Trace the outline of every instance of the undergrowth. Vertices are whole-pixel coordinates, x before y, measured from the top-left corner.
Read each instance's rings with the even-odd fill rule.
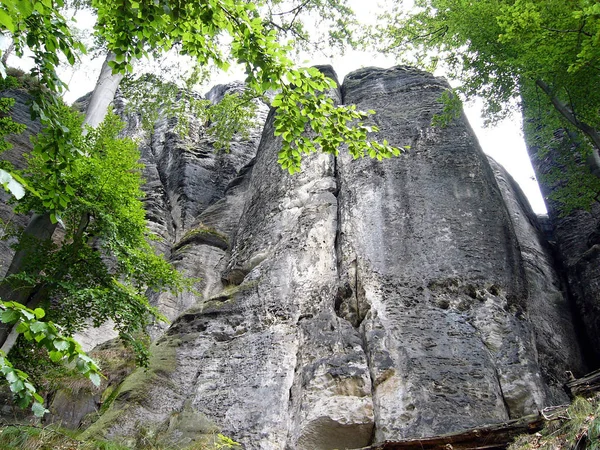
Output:
[[[75,432],[52,426],[45,427],[25,425],[0,427],[0,449],[5,450],[131,450],[132,447],[115,442],[98,440],[82,441],[78,439]],[[216,434],[208,442],[194,443],[185,446],[163,445],[150,442],[138,443],[132,448],[139,450],[232,450],[241,448],[236,442],[220,434]]]
[[[595,396],[587,399],[579,397],[575,399],[569,407],[561,412],[555,414],[554,418],[546,423],[544,429],[537,433],[530,435],[525,435],[518,437],[508,450],[593,450],[600,450],[600,393]]]

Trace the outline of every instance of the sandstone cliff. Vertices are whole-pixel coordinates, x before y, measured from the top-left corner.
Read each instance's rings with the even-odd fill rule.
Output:
[[[568,305],[549,250],[521,193],[499,166],[491,167],[464,118],[443,129],[430,127],[432,115],[441,108],[436,99],[447,86],[443,80],[410,68],[362,69],[348,76],[340,90],[331,93],[338,101],[377,111],[378,137],[411,149],[402,157],[386,161],[352,160],[343,150],[338,158],[314,154],[304,160],[302,173],[289,177],[276,163],[280,141],[272,133],[272,113],[267,119],[255,159],[250,160],[256,140],[247,144],[242,155],[214,155],[201,145],[202,137],[186,146],[178,142],[169,145],[168,121],[161,122],[144,153],[151,187],[149,218],[172,246],[171,256],[187,273],[203,276],[203,296],[155,300],[175,321],[154,346],[155,355],[149,372],[139,371],[125,382],[108,412],[88,432],[114,436],[132,436],[140,426],[157,430],[168,441],[184,443],[219,429],[250,449],[311,449],[358,448],[377,441],[432,435],[517,418],[567,399],[562,387],[568,370],[579,373],[584,369]]]
[[[262,106],[248,140],[236,138],[229,153],[216,153],[202,123],[192,122],[189,135],[182,139],[173,132],[176,118],[160,118],[150,135],[142,132],[137,115],[127,115],[127,134],[139,138],[145,168],[147,217],[151,228],[162,238],[157,245],[187,276],[200,277],[196,293],[158,295],[150,300],[173,322],[169,327],[158,325],[150,332],[156,339],[149,371],[139,370],[124,381],[107,411],[85,433],[120,438],[132,443],[140,433],[149,433],[167,443],[183,445],[220,431],[252,450],[359,448],[377,442],[435,435],[515,419],[567,400],[563,387],[568,371],[580,376],[585,370],[565,281],[551,249],[520,189],[495,161],[487,161],[464,117],[445,128],[431,128],[431,117],[442,108],[437,99],[448,86],[444,80],[406,66],[388,69],[366,68],[350,74],[332,95],[338,102],[378,111],[372,120],[380,129],[377,137],[398,146],[411,146],[404,156],[381,162],[368,159],[354,160],[342,149],[338,157],[314,154],[304,159],[302,172],[291,177],[276,164],[280,140],[273,136],[273,113]],[[236,86],[219,86],[209,96],[215,101]],[[89,344],[109,338],[103,330],[87,336]],[[321,69],[334,78],[331,67]],[[124,114],[120,98],[116,109]]]
[[[542,151],[533,147],[528,148],[534,168],[540,182],[540,188],[546,199],[549,217],[549,230],[556,247],[557,259],[567,279],[567,287],[576,311],[577,327],[583,345],[582,349],[590,364],[596,367],[600,366],[600,205],[597,198],[593,201],[588,210],[577,209],[565,215],[563,205],[557,201],[552,199],[552,195],[564,186],[564,181],[555,175],[549,177],[554,168],[565,169],[563,153],[570,153],[574,151],[571,142],[565,139],[562,132],[556,131],[554,140]]]

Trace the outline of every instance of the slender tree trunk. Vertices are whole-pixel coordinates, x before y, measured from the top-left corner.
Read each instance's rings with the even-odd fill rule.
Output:
[[[591,141],[594,147],[591,157],[586,161],[590,169],[596,176],[600,177],[600,157],[598,153],[600,150],[600,134],[598,131],[588,124],[579,120],[571,109],[556,97],[549,86],[543,81],[538,79],[535,84],[548,96],[554,107],[566,120],[585,134]]]
[[[1,63],[5,66],[6,66],[8,58],[14,50],[15,46],[14,47],[14,42],[11,42],[7,49],[6,49],[2,55],[1,59]]]
[[[31,309],[37,308],[43,300],[47,298],[50,290],[50,286],[45,284],[29,287],[29,293],[28,297],[21,300],[14,300],[24,304]],[[83,240],[85,231],[90,222],[90,215],[87,213],[83,213],[77,230],[73,238],[73,242],[69,258],[74,259],[80,248],[85,245]],[[19,334],[16,331],[16,327],[5,327],[2,331],[7,333],[3,340],[0,350],[8,354],[15,344]],[[53,276],[56,281],[62,280],[68,272],[68,266],[61,266]],[[53,227],[56,228],[56,223]],[[48,238],[50,240],[51,234]]]
[[[123,74],[113,74],[107,62],[114,60],[114,54],[109,53],[104,62],[97,82],[86,110],[85,124],[95,128],[104,120],[117,89],[123,77]],[[33,243],[17,251],[14,255],[6,276],[20,273],[28,269],[29,262],[35,253],[37,245],[32,244],[36,242],[42,243],[51,239],[57,225],[50,222],[50,212],[40,214],[34,214],[24,232],[27,241]],[[36,307],[42,299],[42,294],[47,291],[42,287],[27,285],[23,283],[10,283],[5,279],[0,284],[0,299],[7,301],[14,301],[24,304],[29,307]],[[8,353],[16,343],[17,334],[12,327],[0,323],[0,343],[1,349]],[[81,219],[81,223],[87,225],[89,221],[89,216],[86,212]],[[40,267],[29,271],[34,276],[39,274]]]
[[[10,282],[6,281],[6,277],[22,272],[27,269],[31,262],[31,258],[39,245],[43,242],[51,239],[57,225],[51,222],[49,213],[33,215],[24,231],[20,242],[26,245],[16,251],[4,279],[0,285],[0,299],[7,301],[14,301],[25,304],[35,288],[35,286],[25,284],[19,281]],[[4,343],[8,336],[12,327],[6,324],[0,323],[0,344],[4,350]]]
[[[114,60],[114,53],[109,53],[104,62],[97,82],[86,110],[85,124],[95,128],[102,122],[108,113],[108,109],[114,98],[117,89],[123,77],[123,74],[113,74],[111,69],[107,63]]]

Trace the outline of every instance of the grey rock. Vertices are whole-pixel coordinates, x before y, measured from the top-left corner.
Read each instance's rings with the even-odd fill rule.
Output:
[[[345,153],[338,160],[341,280],[354,293],[341,303],[339,313],[360,329],[366,343],[368,363],[374,383],[373,396],[376,428],[375,441],[440,434],[537,412],[548,403],[547,387],[542,378],[531,323],[525,315],[529,301],[525,268],[515,230],[490,167],[464,118],[443,129],[430,127],[432,115],[441,110],[436,100],[448,86],[444,81],[412,68],[396,67],[389,70],[366,68],[349,75],[344,84],[344,102],[378,111],[373,120],[380,129],[377,137],[398,146],[411,145],[404,157],[380,162],[367,159],[354,161]],[[345,301],[357,305],[344,307]]]
[[[494,162],[490,167],[464,117],[444,129],[430,127],[432,115],[440,111],[439,96],[448,86],[445,81],[415,69],[402,66],[389,69],[365,68],[348,75],[342,87],[329,93],[336,101],[378,111],[371,120],[381,129],[376,137],[397,146],[411,146],[404,156],[380,162],[369,159],[354,160],[342,149],[338,157],[313,153],[304,159],[302,172],[291,177],[276,164],[281,141],[273,135],[273,110],[246,142],[233,142],[231,154],[215,154],[199,123],[193,124],[189,135],[182,139],[173,134],[174,119],[160,118],[151,137],[141,134],[138,117],[128,116],[127,134],[140,137],[148,182],[146,202],[150,226],[164,239],[157,246],[187,275],[200,278],[196,292],[175,296],[161,292],[150,299],[173,323],[151,330],[156,339],[149,371],[136,370],[121,386],[110,409],[85,434],[132,438],[145,430],[182,445],[202,440],[219,429],[248,449],[330,450],[337,448],[359,448],[376,441],[435,435],[517,418],[566,399],[562,387],[564,372],[585,370],[563,286],[545,237],[514,182]],[[230,88],[219,85],[207,95],[216,102]],[[334,78],[331,67],[319,68]]]
[[[23,169],[25,165],[24,155],[28,153],[33,147],[30,138],[40,132],[41,126],[38,121],[32,121],[29,110],[29,103],[31,98],[26,91],[18,89],[13,89],[0,92],[0,96],[6,98],[12,98],[16,101],[10,112],[14,121],[26,125],[27,129],[21,134],[8,136],[7,140],[13,147],[1,154],[2,160],[10,162],[16,169]],[[10,202],[11,194],[7,193],[4,189],[0,189],[0,218],[2,237],[6,234],[23,228],[27,225],[30,215],[13,213],[13,206]],[[4,276],[11,262],[14,252],[11,246],[17,242],[14,238],[0,240],[0,275]]]
[[[158,247],[165,255],[169,255],[176,268],[187,276],[200,279],[195,287],[207,299],[216,288],[222,288],[220,281],[221,264],[227,252],[232,230],[237,226],[242,210],[240,206],[243,201],[245,185],[241,172],[247,173],[256,153],[268,108],[262,103],[257,103],[256,125],[249,131],[247,139],[242,139],[241,135],[235,135],[228,152],[217,151],[202,124],[192,118],[189,127],[189,134],[183,138],[174,133],[175,118],[161,118],[155,125],[154,132],[142,148],[142,161],[145,165],[145,175],[148,182],[145,187],[148,217],[151,228],[163,238],[163,244]],[[152,294],[151,301],[171,321],[198,301],[194,293],[184,293],[177,295],[163,293]],[[243,85],[234,83],[230,85],[222,85],[206,94],[213,101],[218,101],[228,92],[241,90]],[[153,334],[157,337],[165,328],[165,324],[158,324]],[[215,233],[203,233],[204,239],[199,239],[199,230],[210,229]],[[134,117],[131,125],[137,126]]]
[[[572,309],[567,293],[566,283],[553,254],[553,250],[547,240],[546,223],[541,223],[532,210],[525,196],[516,182],[494,159],[488,158],[493,169],[514,227],[523,260],[527,282],[528,298],[526,314],[530,321],[538,353],[538,360],[545,380],[549,389],[549,401],[554,405],[568,402],[563,386],[569,379],[569,372],[578,378],[587,372],[578,340]]]
[[[562,187],[563,180],[550,181],[546,176],[555,169],[562,169],[560,152],[572,152],[571,143],[560,130],[555,133],[555,140],[541,153],[534,147],[528,147],[533,166],[540,184],[540,188],[546,201],[552,237],[556,245],[557,263],[567,278],[568,290],[574,305],[574,317],[584,353],[589,364],[592,369],[600,367],[600,202],[594,201],[588,210],[575,210],[565,216],[561,204],[552,198],[552,194]]]

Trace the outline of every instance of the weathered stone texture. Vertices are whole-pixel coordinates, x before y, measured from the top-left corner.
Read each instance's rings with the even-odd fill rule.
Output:
[[[536,147],[528,147],[533,166],[540,181],[540,188],[546,200],[553,239],[556,245],[557,260],[567,278],[568,290],[574,306],[574,313],[583,351],[591,368],[600,368],[600,203],[596,201],[591,204],[589,210],[575,210],[566,215],[563,214],[564,207],[551,197],[563,185],[563,181],[551,181],[546,177],[556,168],[561,168],[561,152],[572,152],[571,141],[563,138],[561,133],[557,132],[555,141],[540,153]]]
[[[372,120],[381,129],[376,137],[397,146],[411,146],[404,156],[380,162],[369,159],[354,160],[342,149],[339,156],[313,154],[303,159],[303,171],[291,177],[276,164],[282,141],[273,135],[273,112],[269,112],[255,159],[253,155],[259,139],[258,126],[248,142],[234,142],[231,154],[215,154],[198,123],[183,141],[172,134],[172,120],[162,119],[141,147],[146,166],[148,219],[163,240],[160,247],[185,274],[202,277],[197,294],[161,294],[152,300],[174,323],[167,329],[158,327],[150,371],[138,371],[126,380],[110,409],[87,433],[133,437],[141,427],[180,445],[203,439],[218,429],[251,450],[360,448],[377,441],[435,435],[518,418],[566,398],[561,388],[566,370],[581,371],[582,363],[561,281],[546,243],[518,189],[497,164],[489,164],[464,118],[445,128],[431,128],[432,115],[440,111],[439,96],[448,87],[445,81],[409,67],[388,69],[363,68],[347,77],[342,88],[329,93],[336,101],[378,111]],[[128,133],[140,132],[135,116],[129,118]],[[220,86],[209,95],[217,98],[227,89]],[[335,77],[330,68],[321,69]]]
[[[573,314],[573,306],[568,299],[566,283],[562,272],[557,269],[558,265],[551,247],[547,241],[544,231],[519,186],[503,168],[489,157],[490,164],[493,169],[511,218],[519,244],[527,280],[528,301],[525,313],[530,321],[538,352],[538,357],[544,378],[550,388],[550,400],[553,405],[563,403],[567,400],[563,385],[569,380],[568,372],[572,372],[578,378],[588,370],[582,359]]]
[[[12,89],[0,92],[1,97],[13,98],[15,102],[10,112],[14,121],[26,125],[27,129],[21,134],[8,136],[7,141],[14,147],[2,153],[1,158],[10,162],[16,169],[23,169],[25,163],[23,155],[27,153],[32,149],[33,145],[30,140],[31,137],[36,135],[41,129],[41,124],[37,121],[32,121],[30,116],[28,104],[31,98],[27,92],[23,90]],[[2,226],[2,237],[7,233],[23,228],[27,225],[29,219],[29,215],[19,214],[14,214],[13,209],[13,205],[9,203],[12,194],[7,193],[4,189],[0,189],[0,219]],[[0,275],[4,276],[10,265],[14,252],[10,246],[15,243],[15,239],[12,238],[8,240],[4,239],[0,240]]]
[[[181,137],[174,131],[178,118],[161,117],[154,125],[153,131],[149,134],[142,129],[139,117],[134,114],[125,114],[124,100],[118,99],[117,109],[127,120],[126,135],[136,137],[141,140],[141,161],[144,165],[144,176],[147,182],[143,187],[149,227],[162,239],[155,244],[157,250],[170,257],[176,268],[187,276],[200,280],[195,287],[207,299],[215,289],[221,289],[219,263],[225,259],[230,234],[236,226],[242,211],[240,207],[233,207],[232,203],[242,204],[243,192],[234,180],[245,166],[250,164],[256,153],[268,107],[258,102],[255,124],[249,131],[247,139],[242,139],[241,135],[235,135],[228,152],[218,151],[213,147],[214,140],[209,137],[203,124],[193,117],[189,119],[188,134]],[[197,302],[196,294],[188,292],[176,295],[168,293],[151,294],[151,302],[171,321]],[[207,94],[207,98],[214,102],[220,101],[225,94],[242,89],[242,84],[218,85]],[[157,324],[152,334],[157,338],[168,324]],[[189,239],[200,232],[217,239]]]
[[[341,282],[349,285],[351,291],[339,309],[342,316],[359,326],[365,342],[372,379],[377,441],[394,438],[432,435],[520,416],[534,412],[547,403],[546,386],[542,380],[530,323],[524,314],[528,303],[527,284],[522,257],[512,223],[493,174],[469,127],[461,119],[445,129],[430,127],[432,115],[440,110],[436,100],[447,86],[442,80],[413,69],[398,67],[390,70],[364,69],[348,76],[344,84],[344,102],[357,104],[360,109],[376,109],[375,121],[380,129],[378,136],[398,146],[411,145],[410,151],[402,157],[380,163],[367,159],[356,161],[344,154],[338,160],[340,218]],[[344,302],[357,304],[357,313],[351,314],[353,306],[344,307]]]

